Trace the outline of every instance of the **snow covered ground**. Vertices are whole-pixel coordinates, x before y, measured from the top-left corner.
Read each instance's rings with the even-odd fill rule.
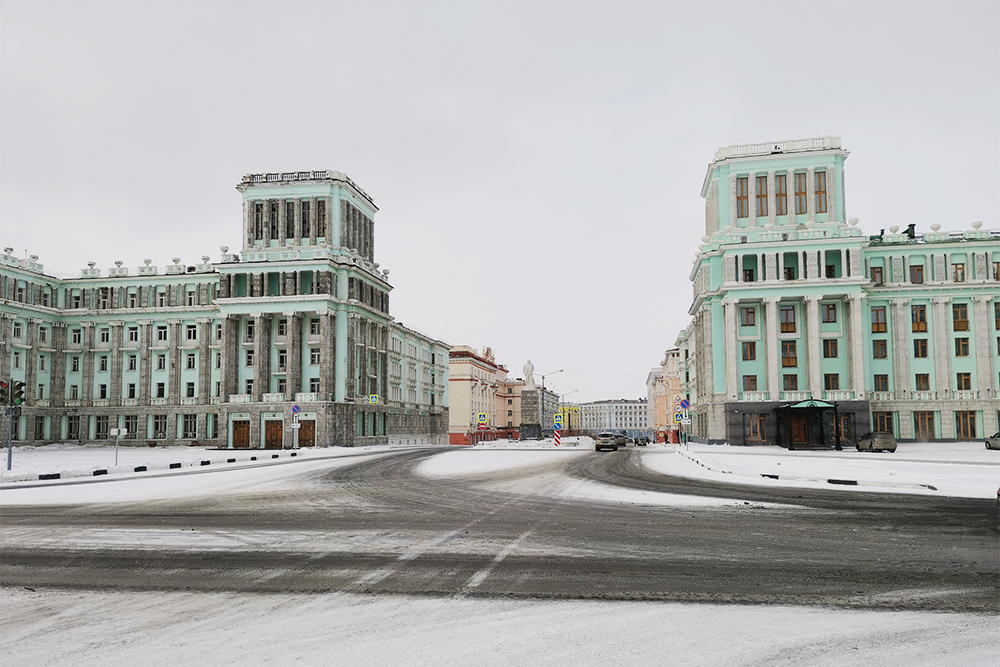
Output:
[[[418,598],[345,594],[262,594],[32,590],[0,588],[0,652],[6,664],[39,667],[106,667],[218,665],[382,666],[465,665],[509,667],[519,665],[570,665],[577,667],[617,665],[752,666],[808,665],[817,667],[850,665],[968,667],[995,665],[1000,651],[1000,629],[994,616],[826,609],[819,607],[756,606],[646,602],[497,600],[468,598]]]

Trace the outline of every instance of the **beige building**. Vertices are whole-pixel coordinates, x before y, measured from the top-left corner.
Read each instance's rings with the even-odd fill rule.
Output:
[[[455,346],[449,352],[449,396],[455,407],[449,413],[449,440],[451,444],[467,445],[504,436],[498,433],[498,428],[506,430],[508,421],[512,421],[515,401],[519,424],[520,404],[520,388],[507,384],[507,369],[496,362],[491,348],[485,347],[481,353],[474,348],[467,346]],[[508,408],[506,400],[501,401],[500,394],[508,394],[507,389],[511,390],[509,394],[511,402]],[[516,390],[517,400],[513,400]]]
[[[686,397],[681,394],[680,365],[680,349],[672,349],[666,351],[660,365],[652,368],[647,377],[647,398],[648,422],[656,431],[657,441],[678,442],[680,426],[675,420],[675,415],[681,412],[680,402]]]
[[[496,399],[496,429],[506,434],[498,436],[516,439],[521,422],[521,395],[526,382],[521,378],[511,379],[507,378],[499,382],[499,387]]]

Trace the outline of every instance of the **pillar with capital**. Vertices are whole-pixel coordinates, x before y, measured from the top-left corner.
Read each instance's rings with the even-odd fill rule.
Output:
[[[769,399],[773,401],[779,400],[781,390],[780,381],[780,372],[781,364],[778,334],[779,330],[778,315],[778,297],[764,297],[765,311],[764,327],[765,331],[766,359],[768,374],[767,384],[769,393]]]
[[[851,376],[850,386],[854,392],[856,401],[864,399],[865,393],[864,348],[865,337],[862,302],[863,298],[863,293],[855,293],[847,295],[849,311],[848,328],[847,332],[849,345]]]
[[[724,352],[726,377],[726,399],[732,401],[737,400],[741,388],[738,382],[738,356],[737,325],[737,311],[739,300],[734,298],[725,298],[722,303],[724,308],[724,323],[726,335]]]
[[[809,295],[804,298],[806,309],[806,328],[804,337],[807,347],[807,372],[809,391],[814,399],[822,398],[824,389],[822,382],[820,345],[819,306],[820,295]]]

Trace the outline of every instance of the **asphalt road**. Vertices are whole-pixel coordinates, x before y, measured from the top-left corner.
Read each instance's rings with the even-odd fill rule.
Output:
[[[638,450],[584,454],[541,466],[459,477],[424,477],[413,472],[423,459],[454,448],[431,448],[360,457],[354,463],[323,466],[315,461],[286,466],[295,479],[293,490],[219,495],[188,499],[59,507],[4,507],[0,519],[0,585],[96,589],[291,592],[339,591],[420,595],[730,602],[773,604],[813,604],[875,609],[1000,612],[1000,513],[995,501],[744,486],[663,476],[640,467]],[[641,490],[737,499],[746,503],[725,507],[675,507],[581,500],[530,492],[532,484],[543,484],[546,473]]]

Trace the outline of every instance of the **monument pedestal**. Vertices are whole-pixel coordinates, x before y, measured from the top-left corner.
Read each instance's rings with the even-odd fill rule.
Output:
[[[540,440],[544,437],[541,424],[540,403],[539,399],[540,392],[538,389],[522,391],[521,398],[521,424],[519,432],[519,440]]]

